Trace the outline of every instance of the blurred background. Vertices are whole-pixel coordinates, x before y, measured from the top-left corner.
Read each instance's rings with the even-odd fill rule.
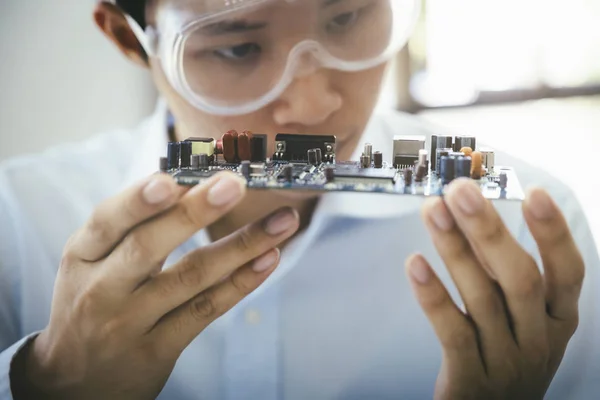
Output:
[[[585,171],[596,171],[595,154],[600,145],[600,0],[424,0],[422,18],[412,40],[396,61],[381,99],[380,107],[401,109],[464,134],[472,134],[499,150],[506,150],[547,170],[573,188],[592,223],[596,238],[600,238],[600,218],[599,183]],[[93,1],[0,0],[0,161],[19,154],[35,152],[58,143],[81,139],[112,128],[133,126],[154,109],[156,94],[146,72],[126,62],[95,28],[92,19]]]

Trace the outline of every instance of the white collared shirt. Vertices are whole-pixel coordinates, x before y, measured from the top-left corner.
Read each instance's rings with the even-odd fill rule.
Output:
[[[420,198],[338,193],[324,195],[307,230],[296,238],[284,252],[280,266],[262,286],[199,335],[182,354],[159,399],[407,399],[431,399],[441,360],[440,344],[412,294],[404,273],[404,259],[417,250],[428,258],[457,301],[460,301],[419,217]],[[158,169],[158,158],[166,153],[165,108],[161,101],[154,115],[134,130],[114,132],[80,143],[61,146],[41,154],[14,159],[0,166],[0,370],[0,399],[10,399],[9,372],[11,359],[29,336],[44,328],[48,321],[54,281],[64,245],[69,236],[87,220],[96,205]],[[497,154],[498,163],[515,167],[524,188],[534,183],[549,190],[563,210],[586,261],[587,274],[580,304],[581,323],[548,393],[548,399],[593,399],[600,393],[600,264],[594,242],[580,206],[567,188],[543,172],[505,154]],[[406,115],[392,112],[373,116],[363,139],[382,151],[390,151],[393,134],[431,135],[433,129]],[[539,258],[536,247],[522,219],[518,202],[497,204],[506,223],[523,247]],[[202,231],[174,252],[167,262],[173,262],[187,252],[207,243]]]

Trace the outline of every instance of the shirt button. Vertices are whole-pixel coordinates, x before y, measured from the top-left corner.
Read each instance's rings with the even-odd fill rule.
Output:
[[[261,319],[261,316],[259,311],[255,309],[250,309],[246,311],[245,316],[246,321],[248,324],[255,325],[259,324]]]

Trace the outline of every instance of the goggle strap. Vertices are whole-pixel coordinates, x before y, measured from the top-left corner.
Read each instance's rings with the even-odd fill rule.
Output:
[[[124,14],[127,21],[134,34],[138,40],[140,44],[146,53],[148,57],[154,56],[154,46],[155,42],[153,32],[154,34],[154,30],[149,28],[147,31],[144,31],[138,23],[128,14]]]

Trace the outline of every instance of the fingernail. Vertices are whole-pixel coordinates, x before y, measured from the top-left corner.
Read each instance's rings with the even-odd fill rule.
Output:
[[[556,213],[556,209],[554,204],[552,200],[545,190],[537,189],[532,191],[531,191],[529,199],[529,208],[531,212],[535,218],[541,220],[545,220],[552,219]]]
[[[461,186],[456,192],[454,196],[458,199],[458,205],[461,210],[467,214],[474,214],[478,212],[482,209],[484,204],[484,200],[480,190],[474,183],[468,183]]]
[[[436,199],[436,202],[432,205],[431,212],[431,217],[433,221],[437,228],[443,231],[448,231],[452,229],[454,225],[454,221],[442,199]]]
[[[432,274],[430,267],[426,263],[421,256],[414,256],[410,261],[409,268],[410,274],[418,283],[423,284],[427,283],[431,280]]]
[[[264,272],[270,268],[276,263],[279,256],[279,249],[274,249],[254,260],[252,268],[255,273]]]
[[[167,200],[171,196],[173,192],[172,187],[169,183],[162,179],[154,179],[148,183],[145,187],[143,191],[143,197],[145,201],[149,204],[159,204]]]
[[[243,193],[242,187],[243,183],[238,179],[233,176],[225,175],[220,178],[220,180],[210,188],[207,197],[208,202],[215,207],[221,207],[231,203],[241,198]]]
[[[269,218],[268,219],[265,224],[265,230],[267,234],[274,236],[281,234],[289,230],[296,222],[297,218],[297,214],[292,210],[284,210],[286,211],[281,211],[274,215]]]

